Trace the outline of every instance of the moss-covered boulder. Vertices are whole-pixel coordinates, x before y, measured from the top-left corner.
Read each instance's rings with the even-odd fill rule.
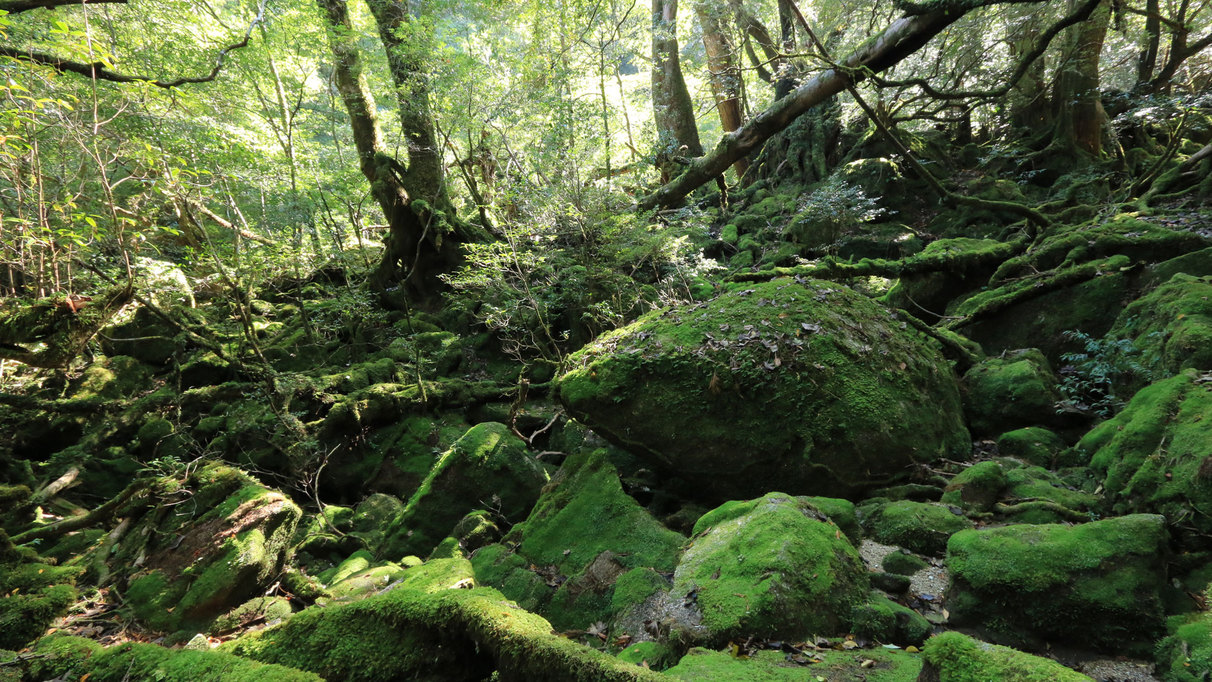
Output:
[[[911,682],[917,679],[922,667],[921,655],[898,650],[870,649],[807,651],[797,654],[774,650],[753,651],[741,657],[730,651],[714,651],[703,648],[693,648],[681,658],[677,665],[665,671],[667,678],[689,682],[713,681],[796,682],[823,680],[838,682],[861,680],[868,682]]]
[[[4,530],[0,530],[0,649],[18,650],[44,633],[54,619],[64,614],[77,597],[76,580],[82,571],[81,567],[48,565],[31,550],[14,548]]]
[[[1067,642],[1119,653],[1142,653],[1164,630],[1161,593],[1166,583],[1165,561],[1168,539],[1162,516],[1133,515],[1074,526],[1056,524],[1018,525],[956,533],[948,544],[947,564],[952,580],[947,602],[953,624],[977,628],[997,641],[1038,646],[1041,640]]]
[[[865,604],[858,605],[853,608],[850,617],[852,633],[857,636],[882,643],[889,643],[905,646],[920,646],[931,634],[932,626],[926,618],[912,609],[889,599],[878,592],[873,591]]]
[[[350,604],[307,609],[279,627],[249,634],[222,646],[222,650],[259,661],[275,663],[313,672],[325,678],[354,682],[391,679],[489,679],[563,682],[567,680],[639,681],[663,679],[656,673],[556,635],[547,620],[521,609],[491,588],[422,590],[420,585],[403,585],[391,591]]]
[[[468,512],[489,506],[508,519],[521,519],[531,510],[548,478],[545,468],[526,450],[525,443],[502,424],[489,422],[474,426],[444,454],[386,532],[380,555],[394,559],[408,554],[427,555],[455,526]]]
[[[1006,490],[1003,497],[1003,504],[998,506],[998,512],[1005,520],[1017,523],[1043,523],[1084,522],[1097,518],[1096,511],[1101,505],[1101,498],[1089,492],[1074,488],[1057,474],[1039,466],[1011,467],[1006,474]]]
[[[1057,382],[1045,358],[1038,350],[1028,349],[1005,354],[1004,357],[989,357],[970,369],[963,377],[964,407],[973,436],[991,437],[1016,428],[1056,422],[1056,405],[1062,397],[1057,389]]]
[[[989,644],[956,632],[946,632],[931,638],[922,650],[925,664],[921,679],[936,680],[940,682],[984,682],[994,680],[1001,682],[1090,682],[1090,678],[1049,659],[1031,655],[1008,647]]]
[[[178,485],[169,479],[161,487],[163,496],[122,538],[107,561],[109,571],[120,579],[124,601],[131,605],[137,617],[153,629],[170,632],[186,629],[203,629],[213,618],[264,592],[282,570],[291,539],[302,513],[299,507],[279,492],[266,488],[246,473],[220,464],[210,464],[198,470]]]
[[[1078,442],[1076,448],[1090,456],[1090,467],[1101,479],[1106,499],[1116,513],[1149,512],[1164,514],[1173,523],[1176,534],[1188,541],[1203,545],[1208,534],[1212,533],[1212,376],[1188,370],[1181,374],[1153,384],[1139,391],[1120,414],[1097,426]]]
[[[868,577],[858,553],[837,527],[807,502],[781,493],[771,493],[759,499],[727,503],[705,515],[695,526],[695,535],[676,568],[670,600],[692,603],[701,614],[701,624],[686,627],[678,636],[689,642],[722,644],[730,638],[752,636],[778,638],[837,633],[846,630],[851,608],[867,599]]]
[[[606,449],[572,454],[548,485],[526,521],[515,525],[504,541],[517,548],[514,552],[494,543],[471,555],[478,579],[544,615],[558,627],[584,629],[596,621],[610,621],[618,610],[614,605],[616,580],[630,570],[644,568],[670,573],[686,537],[664,527],[624,491]]]
[[[277,665],[259,663],[225,653],[193,649],[171,649],[152,644],[130,643],[106,647],[85,638],[56,635],[41,639],[30,653],[26,679],[85,679],[97,682],[126,682],[130,680],[154,680],[166,682],[322,682],[322,678],[314,674]]]
[[[1062,456],[1066,449],[1065,441],[1057,433],[1042,427],[1030,426],[1009,431],[999,436],[995,441],[1000,455],[1018,458],[1030,464],[1051,468],[1069,461]]]
[[[1180,273],[1174,275],[1169,281],[1127,306],[1120,314],[1107,337],[1130,340],[1141,353],[1140,363],[1157,376],[1168,376],[1186,369],[1212,370],[1212,277],[1197,277]]]
[[[961,418],[956,380],[937,348],[892,312],[843,286],[820,281],[782,279],[731,290],[706,303],[654,311],[628,327],[604,335],[570,358],[573,369],[558,380],[559,397],[572,415],[615,443],[644,456],[688,479],[703,499],[733,499],[778,489],[792,493],[848,495],[904,476],[908,465],[947,456],[961,457],[970,445]]]
[[[862,522],[867,535],[880,543],[900,546],[921,554],[940,556],[944,553],[949,536],[961,530],[972,528],[972,522],[956,509],[944,504],[917,502],[909,500],[903,500],[863,507],[864,515]]]
[[[1212,612],[1201,611],[1178,615],[1170,618],[1168,624],[1169,635],[1158,643],[1155,658],[1157,662],[1158,672],[1162,679],[1178,682],[1196,682],[1212,678]]]
[[[983,512],[990,510],[1007,484],[1006,476],[999,462],[986,461],[975,464],[956,475],[947,486],[941,500],[944,504],[961,506],[973,511]]]

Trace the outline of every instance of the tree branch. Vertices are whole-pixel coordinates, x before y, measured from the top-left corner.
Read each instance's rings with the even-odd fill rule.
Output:
[[[245,47],[249,44],[252,32],[256,26],[264,20],[264,2],[258,5],[258,14],[250,24],[242,40],[227,46],[220,50],[214,67],[207,75],[198,77],[184,77],[171,80],[159,80],[144,76],[136,76],[115,72],[99,61],[88,63],[69,60],[50,54],[29,50],[21,50],[6,46],[0,46],[0,56],[5,56],[15,59],[47,66],[64,73],[74,73],[95,79],[121,83],[146,82],[154,86],[167,89],[174,88],[182,85],[209,82],[215,80],[222,69],[227,55],[231,51]],[[115,2],[124,2],[127,0],[108,0]],[[47,0],[51,2],[61,2],[61,0]]]
[[[0,11],[4,11],[11,15],[25,11],[39,8],[52,9],[64,6],[91,4],[126,4],[129,0],[8,0],[0,3]]]

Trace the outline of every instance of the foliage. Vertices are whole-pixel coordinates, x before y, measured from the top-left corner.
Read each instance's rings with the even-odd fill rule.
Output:
[[[1092,413],[1107,419],[1124,407],[1124,400],[1116,394],[1116,384],[1131,378],[1151,380],[1152,372],[1141,364],[1138,358],[1140,351],[1130,339],[1095,338],[1078,330],[1068,330],[1063,333],[1065,338],[1082,344],[1082,351],[1062,354],[1061,358],[1064,363],[1059,372],[1061,381],[1059,388],[1065,398],[1058,406],[1058,411],[1073,409]]]

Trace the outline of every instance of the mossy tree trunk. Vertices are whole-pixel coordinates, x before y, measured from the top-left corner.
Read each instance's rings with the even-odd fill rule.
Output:
[[[1013,125],[1031,130],[1037,130],[1050,124],[1052,114],[1046,88],[1046,59],[1042,55],[1033,61],[1017,84],[1012,88],[1008,96],[1009,119]],[[1042,18],[1038,12],[1031,12],[1023,20],[1017,33],[1010,38],[1008,46],[1011,58],[1016,62],[1031,53],[1044,26]]]
[[[1099,68],[1100,57],[1111,18],[1111,4],[1103,1],[1087,20],[1071,28],[1061,63],[1058,67],[1053,96],[1055,111],[1054,141],[1061,150],[1075,150],[1096,156],[1102,154],[1102,136],[1107,124],[1107,115],[1102,106],[1099,88],[1100,81]],[[1069,11],[1076,9],[1079,1],[1071,0]]]
[[[376,107],[365,77],[363,64],[345,0],[316,0],[327,23],[329,45],[333,54],[335,82],[349,115],[361,171],[371,185],[372,194],[383,211],[389,227],[384,255],[372,282],[383,290],[399,284],[413,302],[431,303],[443,286],[438,276],[453,269],[460,262],[459,243],[473,239],[466,227],[458,223],[446,192],[444,175],[428,102],[428,84],[415,50],[403,42],[410,21],[406,6],[394,0],[372,0],[368,3],[378,25],[399,99],[401,120],[409,146],[408,168],[387,154],[376,114]]]
[[[726,26],[726,7],[720,0],[698,0],[694,7],[702,32],[709,74],[709,81],[723,130],[728,133],[740,128],[743,117],[741,107],[741,77],[735,49]],[[733,165],[738,177],[742,177],[749,166],[748,158],[740,157]]]
[[[675,173],[675,156],[700,157],[703,153],[692,104],[680,66],[679,47],[676,32],[677,0],[652,0],[652,92],[654,115],[658,138],[657,164],[665,181]]]

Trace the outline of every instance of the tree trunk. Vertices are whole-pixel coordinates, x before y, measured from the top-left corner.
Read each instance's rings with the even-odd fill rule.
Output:
[[[1145,45],[1138,60],[1138,69],[1136,90],[1147,88],[1156,67],[1156,62],[1159,49],[1161,28],[1159,0],[1146,0]]]
[[[781,41],[783,54],[793,54],[796,50],[796,39],[795,18],[788,0],[779,0],[778,5]],[[795,80],[790,61],[784,60],[783,67],[778,73],[775,89],[775,100],[781,99],[794,90],[795,86]]]
[[[1075,149],[1097,156],[1102,153],[1102,135],[1108,118],[1101,104],[1099,68],[1100,56],[1111,17],[1110,3],[1102,2],[1087,20],[1070,29],[1069,39],[1057,74],[1053,97],[1056,114],[1055,142],[1064,150]],[[1076,8],[1077,2],[1073,0],[1070,11]]]
[[[638,202],[640,210],[679,204],[691,191],[721,174],[732,163],[758,149],[766,140],[786,127],[814,106],[843,91],[852,83],[861,80],[863,72],[879,73],[919,50],[934,36],[958,19],[964,13],[948,8],[900,18],[878,36],[868,41],[840,62],[841,69],[828,69],[809,80],[756,116],[735,132],[724,135],[714,151],[691,164],[685,172]]]
[[[1012,88],[1008,96],[1010,121],[1013,125],[1035,131],[1051,122],[1051,113],[1046,84],[1046,57],[1042,55],[1032,62],[1016,85]],[[1012,61],[1016,62],[1022,59],[1036,47],[1036,42],[1043,27],[1039,13],[1033,11],[1029,16],[1025,17],[1019,31],[1009,40],[1009,53]]]
[[[361,170],[386,218],[389,228],[384,255],[372,281],[378,288],[387,289],[398,284],[412,301],[423,304],[432,303],[443,287],[438,275],[452,270],[459,262],[458,237],[449,235],[453,216],[442,180],[439,154],[434,144],[427,103],[416,103],[401,91],[401,116],[409,142],[409,169],[405,168],[386,152],[377,119],[375,103],[368,87],[345,0],[316,0],[327,21],[329,45],[334,57],[334,72],[337,88],[348,112]],[[399,28],[386,3],[372,3],[388,53],[393,78],[407,76],[411,67],[401,51],[395,31]],[[415,100],[419,102],[428,98],[421,78],[422,87]]]
[[[717,0],[699,0],[694,7],[701,27],[709,72],[709,81],[723,130],[728,134],[740,128],[742,121],[740,91],[741,77],[737,62],[736,51],[721,21],[726,16],[724,5]],[[742,156],[733,165],[739,180],[748,168],[748,160]]]
[[[674,174],[676,168],[674,159],[679,156],[698,157],[704,154],[697,129],[693,108],[680,66],[679,49],[676,33],[677,0],[653,0],[652,9],[653,62],[652,89],[654,116],[658,137],[657,165],[661,169],[663,181]]]

